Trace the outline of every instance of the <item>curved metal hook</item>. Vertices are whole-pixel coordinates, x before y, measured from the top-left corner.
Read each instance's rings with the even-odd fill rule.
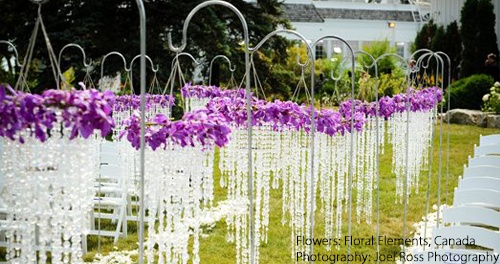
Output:
[[[19,62],[19,57],[18,52],[14,44],[8,41],[2,40],[0,40],[1,45],[2,44],[6,44],[12,48],[15,55],[16,64],[18,67],[22,67],[24,65]]]
[[[335,81],[339,81],[342,77],[344,71],[344,67],[343,66],[346,61],[348,61],[348,59],[349,58],[345,57],[339,62],[339,69],[340,73],[337,78],[334,75],[334,71],[335,70],[331,69],[330,74],[331,79]]]
[[[58,58],[58,64],[60,69],[61,67],[61,60],[62,54],[65,49],[70,47],[74,47],[80,50],[83,56],[83,64],[85,68],[89,68],[91,66],[92,62],[92,61],[90,58],[88,63],[86,62],[87,58],[86,54],[83,48],[79,45],[75,43],[71,43],[66,45],[60,50]]]
[[[231,73],[231,74],[235,72],[236,66],[232,66],[231,62],[227,56],[223,55],[217,55],[211,60],[209,68],[209,86],[211,86],[212,73],[212,69],[214,61],[219,58],[221,58],[227,61],[229,69]]]
[[[167,35],[169,49],[173,51],[178,53],[182,52],[185,48],[187,44],[187,31],[191,20],[198,11],[205,7],[212,5],[221,5],[226,7],[232,10],[238,17],[242,23],[244,27],[244,33],[245,43],[248,47],[248,30],[246,22],[241,12],[233,5],[227,2],[223,1],[215,0],[210,1],[202,2],[191,11],[184,22],[182,33],[182,41],[181,46],[177,47],[173,46],[171,36],[171,32],[168,32]]]
[[[352,75],[352,85],[354,88],[354,80],[355,60],[355,53],[351,46],[349,45],[347,41],[340,37],[333,35],[329,35],[331,36],[324,36],[312,43],[311,48],[315,48],[316,45],[320,42],[326,39],[331,39],[338,40],[345,44],[348,48],[349,49],[351,54],[352,70],[353,74]],[[340,74],[338,78],[333,76],[333,71],[331,71],[331,78],[335,81],[337,81],[341,79],[342,74]],[[343,58],[340,63],[341,64],[349,58]],[[343,72],[343,68],[341,67],[342,72]],[[354,97],[353,95],[353,99],[354,101]]]
[[[433,58],[435,58],[438,63],[444,64],[444,62],[442,58],[435,53],[433,52],[429,53],[426,53],[421,56],[417,61],[417,65],[421,65],[422,67],[422,68],[426,69],[429,67],[430,61]],[[425,62],[424,58],[427,58],[426,63]]]
[[[354,52],[352,48],[347,41],[340,37],[333,35],[328,35],[320,38],[314,42],[311,46],[313,48],[321,41],[325,39],[334,39],[340,41],[346,45],[350,52],[352,64],[351,65],[352,74],[351,75],[351,97],[352,101],[351,106],[351,113],[355,113],[355,105],[354,101],[355,97],[355,89],[354,85],[355,81],[355,57]],[[348,175],[348,184],[349,208],[348,219],[349,223],[348,232],[348,236],[352,235],[351,234],[352,212],[352,187],[354,171],[350,165]],[[355,132],[354,127],[354,122],[351,122],[350,129],[350,149],[349,164],[354,164],[354,136]],[[311,81],[313,85],[314,82],[314,72],[311,76]],[[350,252],[350,245],[348,245],[348,255]],[[314,94],[312,94],[312,98],[314,99]],[[313,65],[314,63],[314,56],[313,58]],[[311,90],[314,92],[314,89]],[[312,55],[315,56],[315,54]]]
[[[119,56],[122,60],[123,62],[125,71],[129,72],[130,70],[131,69],[127,68],[127,63],[125,57],[121,53],[116,51],[112,51],[104,56],[101,62],[101,79],[103,78],[104,64],[105,60],[110,56],[115,55]]]
[[[251,91],[250,86],[251,82],[250,77],[249,44],[249,40],[248,25],[242,13],[234,6],[228,2],[216,0],[210,0],[201,3],[194,8],[188,15],[184,23],[182,35],[182,43],[180,47],[174,47],[172,44],[171,35],[170,31],[167,35],[170,50],[179,53],[183,51],[187,44],[187,30],[191,19],[200,9],[212,5],[220,5],[228,8],[238,16],[243,27],[244,50],[245,54],[246,93],[250,95]],[[247,96],[246,97],[247,126],[248,144],[247,148],[248,168],[248,196],[249,228],[250,237],[249,242],[250,249],[249,256],[250,263],[254,263],[255,255],[254,253],[255,249],[255,238],[254,234],[255,230],[254,218],[253,179],[253,173],[252,138],[252,119],[251,96]]]
[[[418,58],[416,62],[415,72],[416,70],[416,72],[420,70],[420,68],[423,68],[424,70],[428,68],[430,64],[430,60],[435,57],[437,63],[436,67],[437,69],[436,73],[436,77],[438,77],[440,72],[439,71],[440,67],[441,69],[441,74],[443,78],[444,76],[444,60],[436,53],[427,49],[422,49],[418,51],[419,53],[426,52]],[[436,85],[438,80],[436,78]]]
[[[371,62],[371,64],[367,66],[363,60],[363,67],[367,69],[374,67],[377,67],[376,59],[369,53],[363,50],[358,50],[354,52],[356,53],[354,54],[359,54],[364,55],[370,58]]]
[[[179,60],[179,57],[183,56],[187,56],[188,57],[194,62],[196,68],[197,67],[202,64],[200,62],[193,57],[190,53],[185,52],[181,52],[177,54],[176,55],[173,59],[171,65],[171,69],[173,69],[174,65],[175,62]]]
[[[253,48],[249,49],[251,54],[255,53],[261,46],[265,44],[265,42],[272,37],[281,33],[284,33],[297,36],[304,44],[306,44],[308,52],[308,58],[313,59],[312,49],[311,47],[303,35],[295,31],[286,29],[278,29],[268,34]],[[298,60],[297,62],[299,66],[303,67],[303,68],[308,66],[309,64],[309,59],[308,61],[307,59],[305,63],[302,63]]]
[[[155,73],[157,73],[159,69],[159,65],[157,63],[156,68],[155,70],[153,62],[151,59],[147,54],[145,57],[148,62],[149,60],[149,62],[151,66],[151,70]],[[136,55],[131,61],[129,65],[130,65],[129,70],[132,70],[135,60],[141,57],[141,55]]]
[[[397,58],[403,62],[404,62],[403,67],[404,65],[405,70],[409,71],[411,67],[410,68],[409,63],[407,59],[406,59],[402,56],[398,54],[394,53],[385,53],[375,59],[375,63],[378,64],[383,58],[392,56]]]

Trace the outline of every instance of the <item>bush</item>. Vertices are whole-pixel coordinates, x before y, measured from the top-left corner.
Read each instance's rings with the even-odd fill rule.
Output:
[[[482,99],[484,95],[490,91],[490,88],[494,82],[494,80],[491,76],[483,74],[478,75],[472,75],[466,78],[461,79],[450,86],[450,92],[451,100],[450,104],[452,109],[456,108],[473,109],[477,110],[481,109]]]
[[[494,86],[490,88],[490,93],[484,95],[483,98],[483,104],[482,111],[487,112],[489,112],[500,113],[500,82],[495,82]]]

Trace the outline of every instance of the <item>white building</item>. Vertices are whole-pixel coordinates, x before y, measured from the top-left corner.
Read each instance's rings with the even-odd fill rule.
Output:
[[[368,3],[364,0],[330,0],[324,1],[302,0],[285,0],[283,4],[284,16],[290,19],[293,28],[300,33],[309,41],[314,41],[326,35],[334,35],[344,38],[356,50],[361,49],[362,45],[375,41],[387,40],[398,47],[398,54],[405,56],[409,56],[411,44],[414,40],[419,29],[430,17],[431,7],[429,0],[374,0],[373,3]],[[318,45],[315,51],[317,57],[330,57],[333,52],[338,52],[345,49],[341,42],[329,40]]]

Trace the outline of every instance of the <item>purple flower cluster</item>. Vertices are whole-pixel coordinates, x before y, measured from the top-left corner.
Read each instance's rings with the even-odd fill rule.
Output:
[[[140,99],[140,95],[121,95],[116,97],[116,102],[114,106],[114,111],[118,112],[122,112],[132,110],[136,110],[140,109],[140,105],[141,103]],[[171,97],[169,95],[145,94],[145,101],[146,103],[145,108],[146,110],[157,107],[167,108],[175,104],[175,97]]]
[[[71,129],[69,137],[71,140],[80,135],[87,139],[95,130],[99,130],[104,138],[115,125],[114,121],[111,116],[113,107],[115,101],[114,94],[110,91],[102,93],[94,89],[86,90],[46,90],[41,95],[19,92],[14,91],[10,86],[6,87],[10,94],[7,94],[4,86],[0,86],[0,136],[7,137],[14,140],[20,131],[29,131],[31,135],[44,142],[53,130],[60,124],[65,127]],[[24,139],[19,134],[19,141],[24,144]]]
[[[278,100],[273,102],[269,102],[262,100],[252,100],[252,125],[257,126],[271,123],[274,130],[290,129],[310,131],[311,123],[311,109],[305,105],[300,105],[289,101],[285,102]],[[240,98],[223,98],[219,97],[211,100],[207,105],[207,109],[213,113],[219,113],[225,118],[228,123],[233,123],[239,126],[246,126],[247,116],[245,100]],[[350,131],[350,115],[347,119],[339,113],[331,109],[323,109],[319,111],[316,108],[314,113],[316,129],[319,132],[325,133],[332,136],[338,133],[344,134],[345,130]],[[365,115],[360,113],[354,115],[355,128],[360,131],[366,121]]]
[[[216,113],[212,113],[207,110],[197,110],[197,111],[186,113],[181,120],[175,121],[169,121],[167,117],[161,114],[157,115],[149,121],[145,133],[145,138],[146,144],[155,150],[163,145],[166,149],[169,140],[173,143],[182,147],[189,146],[194,147],[198,144],[202,146],[209,146],[214,144],[220,147],[226,145],[229,141],[229,135],[231,131],[227,124],[225,118]],[[121,139],[125,134],[127,139],[131,143],[134,148],[139,149],[140,145],[140,116],[138,112],[134,112],[130,119],[126,120],[126,129],[119,134]]]
[[[421,111],[427,111],[433,108],[436,104],[442,100],[443,93],[441,89],[437,87],[430,87],[420,90],[410,89],[410,111],[414,112]],[[406,111],[407,94],[398,94],[393,97],[384,96],[379,101],[379,116],[383,117],[387,119],[395,113],[400,113]],[[374,102],[369,103],[365,101],[356,100],[354,101],[355,107],[355,112],[361,112],[368,116],[375,116],[376,111],[376,103]],[[351,99],[346,101],[342,102],[339,108],[339,113],[345,117],[349,116],[352,108],[352,103]]]
[[[181,88],[181,95],[185,98],[208,98],[227,97],[236,98],[234,97],[242,98],[246,98],[246,89],[232,90],[222,90],[220,87],[214,86],[192,85],[191,83],[187,83],[184,87]]]
[[[158,115],[151,120],[146,131],[146,142],[154,150],[162,145],[167,146],[167,140],[181,146],[195,146],[197,142],[203,146],[215,144],[220,147],[227,144],[230,131],[229,124],[245,127],[247,123],[246,101],[244,97],[234,97],[234,93],[220,93],[218,87],[186,86],[183,90],[183,96],[207,97],[212,98],[206,106],[206,109],[185,113],[182,120],[172,122],[162,115]],[[278,100],[271,102],[252,98],[251,104],[252,114],[252,126],[260,126],[266,124],[271,124],[275,130],[280,131],[284,129],[289,129],[310,131],[311,123],[311,108],[305,105],[300,105],[289,101],[285,102]],[[331,136],[339,134],[343,135],[347,132],[351,132],[351,122],[354,122],[354,129],[361,132],[368,118],[375,115],[377,103],[355,100],[355,110],[353,115],[351,111],[352,100],[342,102],[338,111],[331,109],[314,110],[315,126],[317,131]],[[417,91],[412,89],[410,99],[411,111],[428,111],[442,99],[442,91],[438,88],[432,87]],[[384,97],[379,100],[379,115],[388,118],[396,112],[403,112],[406,108],[406,94],[399,94],[392,97]],[[140,117],[136,112],[130,120],[126,120],[126,130],[122,132],[121,137],[125,135],[135,148],[140,148]]]

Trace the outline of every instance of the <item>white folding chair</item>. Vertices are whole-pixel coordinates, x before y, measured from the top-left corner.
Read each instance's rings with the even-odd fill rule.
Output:
[[[500,144],[500,134],[492,134],[494,135],[490,135],[484,136],[480,135],[480,146],[491,145]]]
[[[458,187],[457,189],[459,190],[476,189],[485,189],[492,190],[500,192],[500,178],[484,177],[473,177],[475,178],[471,178],[459,179]]]
[[[464,166],[463,178],[484,177],[500,178],[500,167],[494,166],[490,166],[486,165],[480,166],[468,167]]]
[[[500,228],[500,212],[490,209],[482,207],[472,206],[458,206],[444,209],[443,214],[442,223],[446,225],[446,224],[457,225],[477,225],[498,228]]]
[[[474,156],[477,157],[491,155],[500,155],[500,144],[496,144],[498,145],[484,145],[479,146],[475,145],[474,148]]]
[[[113,237],[116,244],[120,236],[126,237],[127,233],[127,224],[126,220],[127,208],[127,189],[124,183],[122,165],[116,142],[104,142],[101,144],[100,165],[100,171],[94,186],[96,193],[93,202],[94,207],[91,213],[92,220],[91,221],[92,226],[89,235],[96,235]],[[100,229],[95,224],[95,220],[99,221],[102,219],[108,219],[117,226],[112,231]],[[111,213],[103,212],[103,210],[113,211]],[[87,242],[84,240],[84,246]]]
[[[473,158],[469,156],[469,167],[480,166],[495,166],[500,167],[500,156],[482,156]]]
[[[489,208],[497,210],[500,210],[500,192],[491,190],[479,189],[473,189],[463,190],[455,189],[454,197],[454,201],[453,203],[454,207],[459,206],[477,206]]]
[[[458,239],[456,238],[464,239],[469,237],[469,241],[474,238],[474,245],[490,249],[496,252],[500,252],[500,232],[480,227],[472,226],[451,226],[449,227],[443,227],[435,228],[433,233],[434,241],[438,243],[442,243],[446,239]],[[444,249],[451,248],[452,246],[447,245],[443,245]]]

